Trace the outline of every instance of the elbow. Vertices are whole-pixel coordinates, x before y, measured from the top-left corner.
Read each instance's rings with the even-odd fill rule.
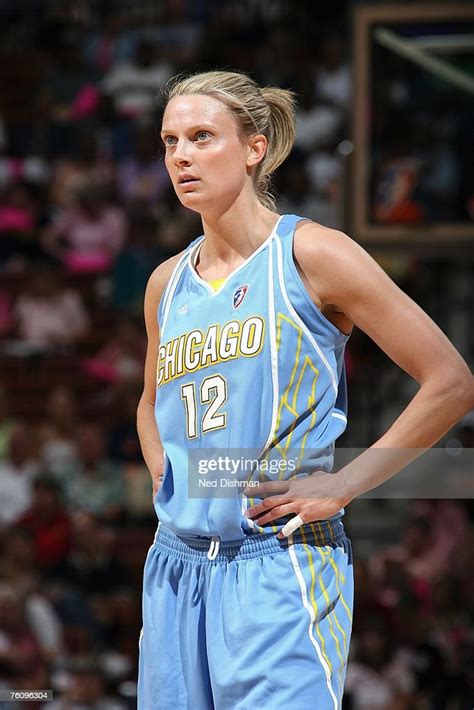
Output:
[[[467,366],[464,362],[464,366],[458,367],[438,368],[430,373],[424,378],[417,379],[422,389],[436,402],[437,406],[448,407],[454,411],[459,412],[459,416],[461,417],[474,408],[474,377]]]
[[[449,377],[446,377],[444,391],[457,409],[459,408],[460,417],[462,417],[474,408],[474,377],[466,367],[466,371],[454,373]]]
[[[137,407],[137,420],[146,415],[150,410],[154,413],[155,403],[153,400],[150,399],[145,390],[139,400]]]
[[[136,418],[137,428],[139,427],[142,416],[144,400],[143,394],[138,403],[136,413]]]

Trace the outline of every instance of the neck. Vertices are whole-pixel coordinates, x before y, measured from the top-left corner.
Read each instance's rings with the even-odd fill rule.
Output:
[[[238,199],[226,210],[218,214],[202,214],[202,219],[205,241],[199,255],[199,264],[202,269],[222,266],[224,272],[227,268],[230,271],[251,255],[269,236],[278,218],[278,214],[265,207],[256,200],[250,202]]]

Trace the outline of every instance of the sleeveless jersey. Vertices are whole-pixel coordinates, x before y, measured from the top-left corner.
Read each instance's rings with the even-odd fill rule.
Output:
[[[313,302],[302,281],[293,258],[293,240],[296,224],[305,217],[282,215],[266,241],[223,281],[217,290],[199,276],[194,266],[205,236],[199,237],[191,243],[174,269],[159,305],[160,344],[157,363],[156,422],[165,453],[164,479],[155,499],[155,510],[160,521],[177,535],[196,536],[219,536],[221,540],[236,540],[251,534],[277,532],[289,518],[262,526],[244,516],[244,511],[256,501],[243,495],[243,487],[219,492],[209,487],[210,460],[221,457],[221,464],[227,472],[226,453],[230,452],[232,460],[254,461],[254,468],[243,476],[255,487],[262,480],[275,480],[307,475],[316,470],[332,471],[335,441],[347,427],[347,396],[344,363],[344,349],[349,336],[343,333],[326,318]],[[224,473],[233,486],[234,472]],[[331,520],[339,519],[345,513],[342,508]]]

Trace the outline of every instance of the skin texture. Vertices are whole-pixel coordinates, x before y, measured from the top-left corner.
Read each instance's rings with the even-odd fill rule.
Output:
[[[418,392],[385,434],[364,453],[338,472],[329,474],[319,471],[304,479],[264,484],[258,489],[262,502],[246,513],[261,524],[289,513],[299,514],[303,522],[321,520],[331,516],[357,496],[381,484],[438,441],[474,404],[474,384],[470,370],[457,351],[438,327],[419,306],[403,293],[365,250],[347,235],[309,221],[298,224],[294,244],[295,260],[306,287],[318,309],[344,333],[356,326],[374,340],[387,355],[420,385]],[[165,162],[177,195],[183,205],[201,214],[205,239],[196,268],[203,279],[210,280],[226,277],[257,249],[269,234],[279,216],[259,203],[253,184],[255,167],[264,155],[268,145],[265,136],[257,135],[245,140],[239,137],[236,122],[225,105],[210,96],[177,96],[169,102],[164,114],[162,136],[166,151]],[[162,449],[153,414],[155,395],[156,361],[159,336],[156,320],[157,306],[179,254],[158,267],[150,279],[145,299],[145,316],[149,341],[145,372],[145,386],[138,413],[138,428],[145,459],[151,473],[156,493],[162,468]],[[194,176],[198,181],[185,186],[179,183],[182,176]]]

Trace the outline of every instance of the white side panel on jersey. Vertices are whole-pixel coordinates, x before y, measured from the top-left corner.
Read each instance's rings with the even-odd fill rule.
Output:
[[[162,322],[160,325],[161,336],[163,336],[164,329],[165,329],[171,303],[178,282],[182,272],[187,263],[188,256],[188,251],[186,251],[176,265],[173,271],[163,296],[163,317]]]
[[[338,385],[337,378],[327,359],[321,350],[313,336],[291,303],[285,285],[283,270],[282,248],[279,238],[276,239],[278,274],[280,287],[284,301],[290,313],[306,335],[323,363],[326,367],[329,373],[332,385],[336,393],[338,392]]]

